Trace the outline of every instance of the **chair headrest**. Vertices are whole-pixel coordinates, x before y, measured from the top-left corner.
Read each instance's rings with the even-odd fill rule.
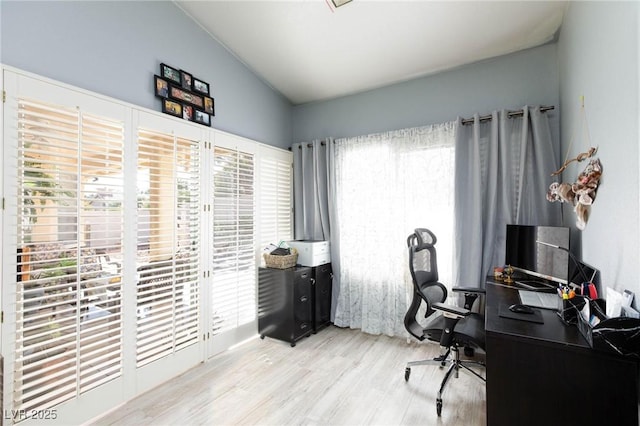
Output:
[[[417,228],[413,231],[417,241],[417,249],[431,248],[436,244],[437,240],[436,236],[429,230],[425,228]]]

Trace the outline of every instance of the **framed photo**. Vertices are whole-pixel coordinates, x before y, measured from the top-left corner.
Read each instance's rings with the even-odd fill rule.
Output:
[[[182,110],[183,110],[182,106],[180,103],[173,101],[169,99],[163,99],[162,104],[162,112],[175,116],[182,118],[183,114]]]
[[[193,78],[191,74],[186,72],[186,71],[181,70],[180,72],[181,78],[181,87],[184,89],[191,91],[192,89],[192,84]]]
[[[163,63],[160,64],[161,72],[161,76],[166,79],[170,80],[170,81],[179,85],[181,85],[181,76],[180,71]]]
[[[200,110],[194,109],[194,121],[201,124],[208,126],[212,125],[211,124],[210,115],[205,112]]]
[[[203,96],[204,106],[204,111],[213,116],[215,116],[214,107],[214,99],[210,97],[205,96],[204,98]]]
[[[205,95],[209,95],[209,84],[205,82],[195,78],[193,78],[193,90],[200,93]]]
[[[174,99],[189,103],[199,108],[203,108],[204,102],[202,96],[197,95],[185,90],[175,86],[170,86],[170,97]]]
[[[186,120],[193,121],[194,119],[194,108],[192,105],[184,104],[182,106],[183,111],[182,118]]]
[[[169,94],[169,82],[161,77],[157,75],[154,75],[155,95],[158,97],[164,98],[168,98]]]

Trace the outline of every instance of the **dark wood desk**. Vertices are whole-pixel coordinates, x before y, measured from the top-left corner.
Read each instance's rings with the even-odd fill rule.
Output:
[[[503,425],[599,425],[638,425],[638,363],[632,360],[592,350],[588,345],[575,326],[566,326],[554,311],[542,309],[543,324],[499,317],[499,309],[520,302],[517,290],[497,285],[488,279],[486,287],[486,352],[487,422],[488,426]]]

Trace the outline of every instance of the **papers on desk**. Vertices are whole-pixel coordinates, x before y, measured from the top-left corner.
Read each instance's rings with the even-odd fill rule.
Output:
[[[631,305],[633,301],[634,296],[633,292],[626,290],[625,289],[622,295],[622,307],[631,307]]]
[[[584,305],[580,312],[580,315],[585,323],[589,324],[592,328],[593,327],[601,322],[599,317],[595,315],[591,315],[590,307],[590,303],[588,302],[584,304]]]
[[[606,290],[606,319],[625,317],[640,319],[640,314],[638,311],[631,307],[634,297],[633,292],[626,290],[622,293],[613,289],[608,287]],[[605,317],[600,313],[595,315],[591,310],[591,303],[586,303],[580,311],[580,315],[583,321],[593,327],[600,323]]]
[[[608,287],[606,293],[606,315],[611,318],[622,316],[634,318],[640,318],[640,314],[638,311],[631,307],[634,297],[634,293],[628,290],[626,290],[622,293]]]
[[[623,306],[622,309],[623,316],[637,319],[640,318],[640,312],[631,307],[627,307]]]
[[[634,293],[628,290],[625,290],[622,295],[622,312],[623,316],[634,318],[640,318],[640,314],[638,311],[631,307],[634,297]]]
[[[622,300],[622,294],[619,292],[607,286],[606,293],[606,315],[610,318],[617,317],[621,315]]]

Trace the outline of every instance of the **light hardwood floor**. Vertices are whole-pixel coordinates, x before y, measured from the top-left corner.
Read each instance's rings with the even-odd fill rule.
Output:
[[[445,391],[442,417],[438,418],[435,405],[436,395],[445,370],[431,365],[414,367],[409,381],[404,380],[405,362],[438,355],[438,344],[407,343],[406,339],[370,335],[357,331],[332,326],[300,341],[294,349],[286,343],[270,339],[255,339],[224,353],[116,409],[95,421],[94,425],[457,425],[486,425],[485,386],[476,379],[461,373],[458,379],[452,378]]]

